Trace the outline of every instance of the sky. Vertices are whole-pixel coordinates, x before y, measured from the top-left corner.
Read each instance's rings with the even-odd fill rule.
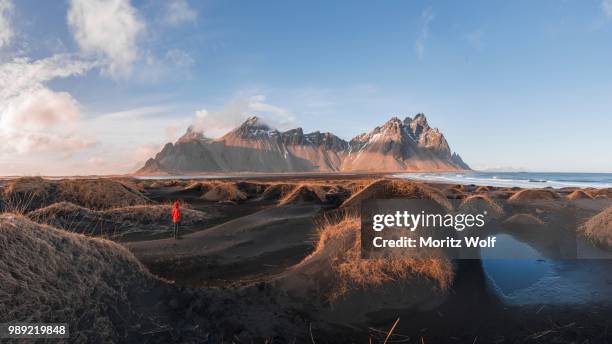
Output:
[[[211,138],[219,136],[254,114],[281,130],[300,126],[306,131],[330,131],[345,139],[373,129],[393,116],[405,117],[425,112],[430,124],[443,132],[450,145],[472,168],[569,172],[612,172],[612,0],[466,1],[301,1],[76,0],[54,1],[32,0],[0,0],[0,175],[70,175],[126,173],[132,171],[193,124]]]

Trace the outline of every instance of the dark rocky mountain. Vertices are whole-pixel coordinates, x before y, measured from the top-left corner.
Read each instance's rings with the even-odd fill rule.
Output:
[[[149,159],[136,174],[179,174],[209,172],[295,172],[366,171],[448,171],[469,169],[458,154],[452,153],[444,136],[437,128],[430,128],[424,115],[418,114],[413,118],[407,117],[403,120],[395,117],[368,133],[360,134],[348,142],[330,133],[313,132],[305,134],[301,127],[282,132],[270,127],[256,117],[249,118],[240,126],[217,139],[207,138],[190,127],[182,137],[174,143],[169,143],[153,158]]]

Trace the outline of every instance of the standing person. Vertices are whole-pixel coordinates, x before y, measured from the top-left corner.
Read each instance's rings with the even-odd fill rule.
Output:
[[[174,226],[174,238],[178,240],[179,232],[179,228],[181,217],[180,205],[178,200],[174,200],[176,201],[173,203],[171,215]]]

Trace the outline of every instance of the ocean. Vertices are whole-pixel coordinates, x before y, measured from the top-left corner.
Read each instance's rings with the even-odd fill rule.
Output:
[[[607,188],[612,187],[612,173],[567,173],[533,172],[457,172],[450,173],[406,173],[396,174],[393,176],[409,179],[458,184],[468,184],[505,187],[538,188],[553,187],[551,188],[578,187],[585,188],[589,187],[598,188]]]

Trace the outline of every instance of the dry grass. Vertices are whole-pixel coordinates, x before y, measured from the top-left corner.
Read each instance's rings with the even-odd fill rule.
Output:
[[[194,181],[186,185],[181,191],[184,192],[193,192],[201,194],[201,198],[207,201],[216,202],[233,201],[235,202],[242,201],[248,198],[249,191],[257,190],[258,186],[254,183],[242,182],[208,181]],[[263,192],[263,187],[261,189]]]
[[[537,217],[531,214],[519,213],[520,214],[515,214],[504,220],[504,224],[523,226],[537,226],[542,225],[545,223]]]
[[[581,227],[582,234],[597,245],[610,249],[612,249],[612,206],[610,206],[584,223]]]
[[[155,227],[166,224],[170,225],[171,221],[171,214],[172,204],[164,205],[140,205],[117,208],[104,211],[104,214],[110,218],[114,222],[120,224],[147,225],[151,225]],[[185,205],[181,205],[181,225],[186,226],[190,226],[205,221],[210,218],[210,214],[197,210],[187,209]]]
[[[209,184],[209,189],[205,191],[201,198],[208,201],[222,202],[225,201],[242,201],[246,199],[247,195],[238,188],[235,183],[229,182],[214,182]]]
[[[38,224],[18,215],[4,214],[0,216],[0,322],[14,321],[31,322],[69,322],[72,342],[117,342],[144,315],[137,313],[134,295],[141,294],[158,283],[125,248],[109,241],[81,236]]]
[[[4,188],[2,194],[2,211],[8,212],[23,213],[47,204],[51,199],[55,191],[51,184],[42,178],[38,177],[24,177],[9,181]]]
[[[478,193],[482,193],[486,192],[491,191],[491,187],[487,186],[478,186],[480,187],[476,188],[475,192]]]
[[[466,191],[466,189],[465,185],[461,184],[457,184],[449,186],[450,189],[454,189],[460,191]]]
[[[457,188],[453,186],[453,187],[436,188],[439,190],[449,199],[463,199],[468,196],[467,195],[462,189]]]
[[[26,215],[29,219],[42,224],[47,224],[51,226],[71,232],[97,236],[100,235],[112,235],[115,231],[115,224],[105,217],[103,211],[97,211],[82,207],[69,202],[59,202],[46,207],[35,210]]]
[[[353,195],[342,204],[341,208],[358,208],[363,200],[372,199],[390,199],[394,198],[413,199],[424,199],[433,200],[447,210],[452,210],[453,207],[444,194],[438,190],[421,183],[410,181],[394,179],[380,179],[372,182],[359,192]]]
[[[61,202],[28,213],[27,217],[36,222],[46,224],[72,232],[96,236],[116,236],[126,232],[143,231],[149,232],[156,231],[167,231],[171,225],[171,205],[137,205],[98,211],[82,207],[66,202]],[[182,225],[186,227],[199,225],[210,219],[211,214],[195,210],[187,209],[183,205],[182,212]]]
[[[318,240],[314,252],[299,264],[307,264],[311,261],[327,266],[331,269],[333,277],[327,295],[330,301],[337,300],[353,290],[379,286],[396,281],[408,281],[416,278],[423,277],[434,282],[439,290],[446,290],[450,287],[453,277],[453,271],[451,261],[441,257],[422,259],[398,256],[383,258],[361,259],[360,220],[356,215],[347,215],[338,222],[328,219],[323,222],[318,231]]]
[[[604,188],[602,189],[595,189],[590,192],[591,196],[594,198],[605,198],[609,199],[612,198],[612,188]]]
[[[173,179],[169,180],[140,180],[139,183],[143,189],[152,189],[166,187],[184,187],[189,186],[190,182],[182,180]]]
[[[509,202],[513,203],[517,203],[535,201],[541,201],[546,200],[546,201],[559,199],[561,197],[557,193],[551,190],[545,189],[526,189],[519,191],[512,195],[508,200]]]
[[[570,201],[572,200],[585,199],[593,199],[593,197],[584,191],[582,190],[576,190],[566,196],[565,198]]]
[[[499,219],[504,216],[504,212],[503,208],[490,198],[484,195],[472,195],[463,200],[459,206],[459,210],[460,212],[476,214],[477,213],[487,212],[487,219]]]
[[[213,183],[206,181],[191,181],[181,188],[181,191],[188,192],[192,191],[200,193],[204,193],[211,189],[211,184]]]
[[[253,196],[258,195],[264,192],[264,190],[270,185],[261,183],[245,181],[240,181],[235,183],[236,187],[241,191],[247,195],[249,196]]]
[[[372,183],[372,179],[362,179],[360,180],[354,180],[346,183],[346,188],[350,191],[351,195],[355,194],[361,191],[366,187]]]
[[[70,202],[82,206],[95,209],[106,209],[114,207],[151,203],[149,199],[142,194],[136,186],[121,180],[99,178],[101,179],[76,179],[50,180],[37,177],[26,177],[9,181],[3,191],[4,211],[13,211],[17,209],[23,212],[29,211],[55,203],[63,201]]]
[[[291,192],[286,194],[279,202],[280,205],[296,204],[303,203],[321,203],[321,199],[317,192],[313,188],[313,186],[309,185],[301,184],[294,188]],[[318,190],[320,194],[323,191]]]
[[[262,200],[274,201],[283,199],[295,189],[297,185],[293,184],[283,183],[276,183],[267,187],[264,191],[261,196]]]

